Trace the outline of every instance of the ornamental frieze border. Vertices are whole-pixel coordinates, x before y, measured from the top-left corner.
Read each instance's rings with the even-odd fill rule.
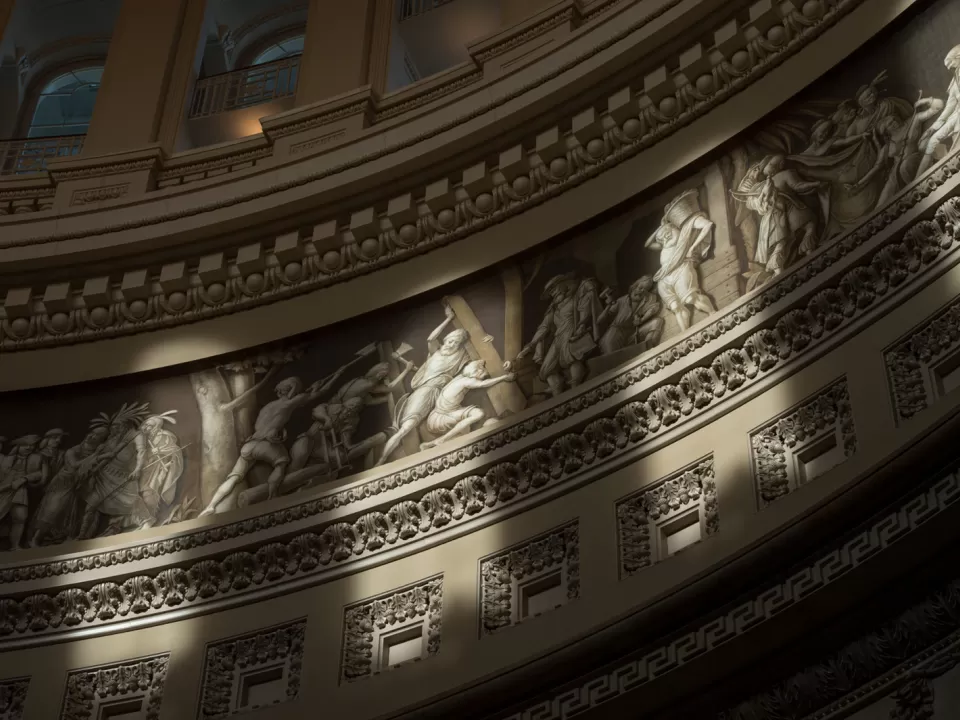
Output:
[[[340,229],[333,220],[316,226],[313,238],[302,239],[297,231],[275,239],[272,249],[259,242],[245,248],[243,266],[220,253],[204,258],[206,266],[214,262],[216,280],[199,272],[199,257],[166,264],[158,277],[145,270],[128,271],[119,285],[104,277],[50,286],[38,297],[31,288],[9,288],[4,305],[5,316],[0,323],[0,349],[9,352],[84,342],[179,325],[242,310],[343,282],[461,239],[559,195],[648,148],[702,116],[774,69],[858,6],[864,0],[812,0],[799,9],[789,4],[772,10],[776,21],[766,35],[760,33],[693,81],[680,82],[655,103],[638,103],[645,92],[629,90],[609,98],[616,124],[608,128],[593,110],[577,113],[579,129],[569,139],[556,125],[537,135],[536,151],[528,158],[520,146],[502,149],[498,168],[480,163],[464,171],[462,187],[453,188],[447,179],[429,184],[423,202],[414,202],[412,193],[392,200],[383,219],[371,207],[353,214],[360,224]],[[672,1],[591,49],[587,54],[497,100],[501,105],[609,47],[676,5]],[[326,168],[248,195],[245,201],[284,191],[370,161],[399,146],[374,152],[333,168]],[[165,219],[178,219],[238,203],[239,197],[169,214]],[[63,236],[30,239],[4,247],[24,246],[73,237]],[[148,223],[144,220],[118,224],[100,232],[128,230]],[[452,127],[492,109],[486,106],[447,123]],[[86,287],[89,280],[98,291],[88,299],[68,286]],[[443,128],[410,139],[403,148],[440,132]],[[330,247],[318,252],[316,242]]]
[[[490,720],[565,720],[648,685],[738,637],[750,634],[786,609],[803,601],[902,540],[931,519],[960,502],[960,480],[955,470],[931,483],[923,490],[877,516],[837,546],[830,547],[796,569],[787,577],[698,624],[694,629],[668,641],[639,651],[632,658],[613,667],[595,671],[582,677],[576,686],[550,692],[540,701],[514,713],[491,715]]]
[[[9,565],[0,569],[0,583],[6,584],[47,578],[127,564],[194,549],[342,509],[448,471],[515,442],[567,418],[579,414],[672,368],[707,344],[718,341],[832,267],[944,185],[960,171],[960,153],[956,153],[863,225],[759,290],[754,298],[716,317],[697,332],[642,361],[629,363],[586,391],[544,410],[519,423],[509,424],[481,440],[457,448],[403,470],[370,479],[281,510],[157,541],[76,556],[69,559]],[[803,310],[784,313],[771,330],[762,331],[746,339],[739,350],[730,349],[721,364],[719,379],[730,386],[723,391],[737,392],[743,384],[742,373],[731,373],[726,364],[748,367],[753,377],[808,346],[794,336],[803,326]],[[920,264],[910,262],[905,255],[918,252],[923,263],[931,262],[955,244],[952,234],[944,246],[933,237],[945,233],[937,223],[923,222],[911,230],[922,246],[891,236],[876,251],[875,257],[850,275],[854,283],[847,285],[848,290],[862,286],[861,276],[875,264],[881,269],[901,261],[908,265],[895,276],[898,285],[921,270]],[[827,332],[832,331],[867,299],[843,297],[843,283],[835,283],[834,290],[810,288],[807,311],[825,319]],[[736,361],[737,352],[747,352],[749,357],[772,347],[776,349],[774,356],[766,352],[759,366],[754,360]],[[697,370],[689,371],[682,382],[702,386]],[[668,398],[677,391],[671,385],[650,392]],[[780,359],[782,345],[788,354]]]
[[[786,311],[774,325],[751,333],[739,345],[719,350],[680,377],[678,383],[651,388],[641,400],[628,401],[608,416],[595,417],[571,432],[557,432],[537,446],[515,449],[481,475],[462,476],[450,486],[440,486],[350,519],[331,520],[288,540],[263,539],[258,546],[131,576],[119,582],[100,578],[92,587],[76,585],[19,597],[0,597],[0,645],[14,643],[19,639],[67,633],[80,628],[105,630],[121,622],[200,607],[213,601],[239,603],[244,594],[280,592],[291,581],[321,582],[322,575],[439,533],[515,510],[522,501],[571,489],[604,470],[626,461],[648,441],[703,413],[717,401],[750,387],[817,346],[835,339],[893,292],[955,256],[960,240],[960,197],[944,200],[932,220],[924,220],[891,239],[822,288],[812,290],[805,306]],[[59,561],[7,568],[0,575],[0,582],[7,584],[118,566],[199,547],[303,519],[332,508],[338,498],[354,502],[426,477],[410,469],[278,512],[166,540]],[[550,426],[639,383],[647,376],[641,363],[600,386],[524,422],[416,467],[440,473]],[[784,293],[799,286],[798,273],[786,275],[779,286]],[[833,253],[836,245],[803,266],[808,271]],[[858,232],[879,231],[882,214]]]

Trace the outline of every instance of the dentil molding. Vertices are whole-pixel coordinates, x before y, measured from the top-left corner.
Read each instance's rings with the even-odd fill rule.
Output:
[[[627,462],[681,428],[705,421],[718,403],[739,400],[837,344],[882,313],[890,302],[916,290],[960,258],[960,198],[943,199],[933,219],[919,221],[905,232],[895,231],[896,219],[955,173],[960,159],[957,154],[934,173],[856,231],[820,251],[771,286],[661,354],[632,363],[585,386],[580,393],[474,441],[400,471],[365,480],[283,510],[146,543],[133,543],[69,558],[7,566],[0,573],[7,594],[0,601],[0,645],[29,644],[76,631],[109,632],[132,622],[159,622],[170,612],[196,612],[209,605],[239,604],[288,590],[292,584],[313,584],[417,548],[446,534],[467,532],[576,487]],[[664,367],[691,355],[695,362],[670,374]],[[775,302],[797,290],[789,305],[774,310]],[[649,382],[650,378],[675,378],[674,382]]]
[[[167,262],[157,272],[147,269],[126,270],[121,276],[78,277],[42,288],[8,287],[3,302],[0,349],[11,352],[90,341],[164,328],[250,308],[349,280],[464,238],[567,191],[647,149],[750,85],[808,44],[863,0],[808,0],[804,3],[756,4],[763,12],[743,26],[730,19],[714,29],[715,46],[707,49],[699,45],[678,56],[678,70],[667,72],[664,66],[625,85],[624,89],[606,98],[607,112],[599,113],[581,98],[563,120],[535,134],[533,151],[526,151],[522,144],[499,148],[497,164],[478,163],[462,171],[456,183],[445,177],[426,182],[417,190],[354,211],[345,225],[332,219],[315,225],[307,237],[296,231],[240,247],[236,253],[221,252]],[[590,50],[593,55],[674,7],[668,2],[637,23]],[[259,192],[268,195],[347,169],[338,165]],[[59,235],[4,242],[7,248],[64,239]],[[531,89],[526,86],[497,100],[501,104]],[[136,220],[109,229],[126,231],[141,224]],[[215,209],[213,204],[191,209],[188,214]],[[567,63],[551,73],[556,76],[577,63]],[[374,156],[363,156],[351,164],[370,162]],[[239,203],[238,196],[218,203]]]

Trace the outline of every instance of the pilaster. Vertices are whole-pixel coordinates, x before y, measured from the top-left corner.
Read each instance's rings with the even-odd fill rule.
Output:
[[[347,3],[330,0],[311,0],[295,105],[301,106],[324,100],[350,92],[364,85],[370,85],[376,93],[382,92],[386,85],[390,35],[393,12],[393,0],[353,0]]]
[[[90,157],[141,149],[157,141],[173,75],[185,83],[184,72],[176,73],[182,64],[177,62],[178,54],[189,51],[191,60],[195,50],[186,41],[191,33],[185,33],[185,21],[196,13],[196,6],[204,3],[188,0],[124,0],[114,30],[99,92],[83,150],[83,156]],[[193,30],[194,38],[199,29],[198,24]]]
[[[500,0],[501,27],[507,28],[527,19],[551,4],[554,0]]]

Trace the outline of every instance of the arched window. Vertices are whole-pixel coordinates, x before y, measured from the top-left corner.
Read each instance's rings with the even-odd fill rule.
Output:
[[[302,54],[304,45],[304,36],[298,35],[272,44],[259,53],[253,60],[252,65],[254,66],[283,59],[297,55]]]
[[[75,69],[59,75],[45,85],[39,95],[27,133],[28,138],[86,134],[91,117],[103,70],[102,66]]]

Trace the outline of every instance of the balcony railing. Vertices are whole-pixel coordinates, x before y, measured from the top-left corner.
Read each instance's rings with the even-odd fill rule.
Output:
[[[195,87],[189,113],[189,118],[205,117],[232,110],[249,107],[276,99],[291,96],[296,92],[301,56],[297,55],[272,62],[217,75],[199,80]]]
[[[436,8],[449,3],[454,0],[401,0],[400,21],[402,21],[425,13]]]
[[[82,149],[85,135],[66,135],[49,137],[0,141],[0,176],[18,175],[44,171],[50,159],[78,155]]]

